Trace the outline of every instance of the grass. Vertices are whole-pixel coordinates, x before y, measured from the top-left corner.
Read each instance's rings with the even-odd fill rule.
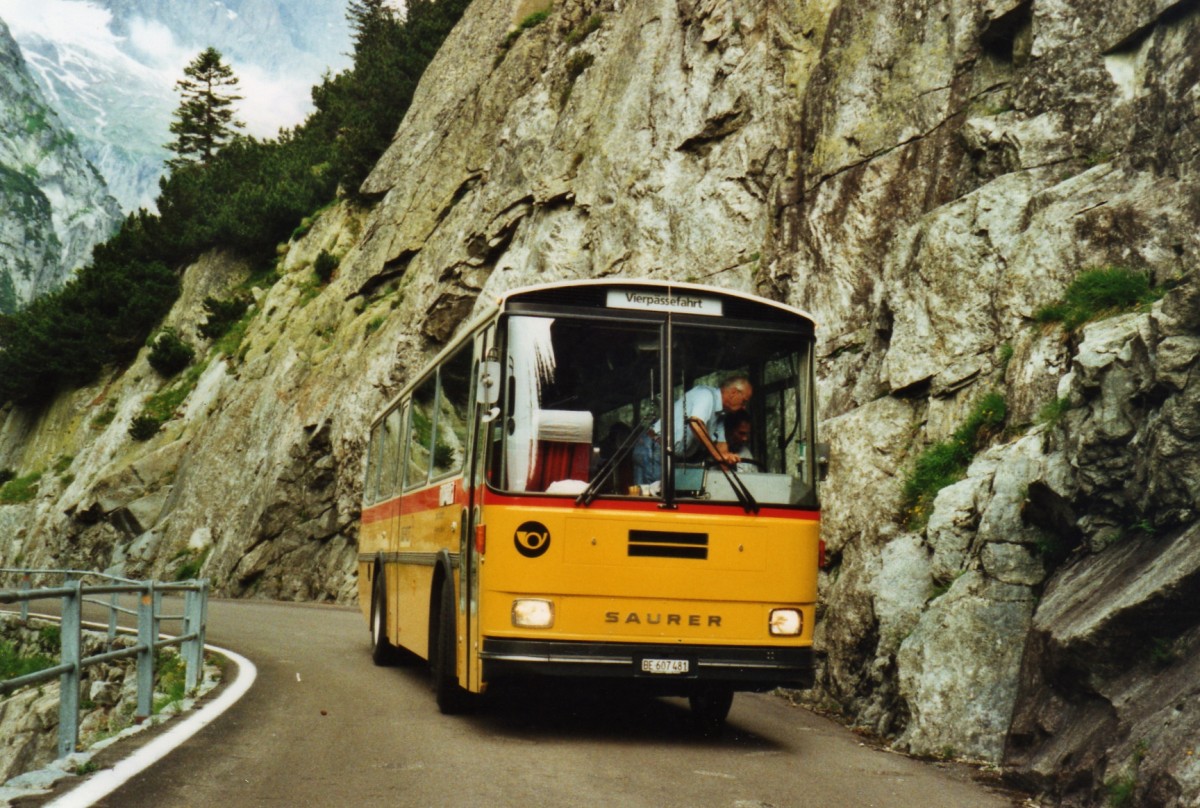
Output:
[[[1046,425],[1051,427],[1057,425],[1064,415],[1070,408],[1070,401],[1069,397],[1063,397],[1054,399],[1043,406],[1039,411],[1037,417],[1037,423]]]
[[[258,309],[252,309],[247,311],[236,321],[228,329],[213,345],[213,352],[232,358],[237,356],[250,324]]]
[[[603,22],[603,16],[600,14],[593,14],[584,21],[581,25],[569,32],[565,38],[566,43],[570,47],[574,47],[583,41],[592,33],[599,29]]]
[[[111,424],[115,419],[117,410],[115,402],[110,401],[93,419],[91,423],[92,428],[101,429]]]
[[[133,420],[129,429],[130,436],[139,441],[147,440],[157,433],[162,424],[174,417],[176,413],[194,389],[207,366],[207,361],[191,366],[177,383],[161,391],[148,399],[142,410]]]
[[[182,581],[195,579],[199,577],[199,574],[209,554],[211,548],[207,548],[200,552],[188,551],[182,555],[188,559],[177,569],[174,577],[176,581]]]
[[[494,66],[498,66],[512,46],[525,31],[543,23],[550,17],[551,9],[545,9],[528,15],[506,34],[499,47],[499,51],[494,62]]]
[[[1060,301],[1038,310],[1034,316],[1035,321],[1042,323],[1060,322],[1067,332],[1073,332],[1087,322],[1127,311],[1149,304],[1162,297],[1166,290],[1150,286],[1149,274],[1120,267],[1087,270],[1078,276],[1068,287]]]
[[[7,641],[0,641],[0,680],[15,678],[52,667],[57,664],[57,660],[43,654],[29,654],[23,655],[18,652],[15,643]]]
[[[924,526],[932,509],[933,500],[941,489],[963,478],[968,467],[975,454],[990,438],[999,433],[1007,414],[1006,402],[1001,394],[993,392],[986,395],[973,407],[967,419],[948,440],[933,444],[919,456],[903,484],[902,503],[907,514],[910,528],[917,529]]]
[[[186,667],[181,657],[175,653],[166,654],[159,651],[155,661],[155,669],[157,681],[155,690],[158,695],[154,700],[152,712],[156,714],[172,704],[183,701],[186,695]]]
[[[29,502],[35,497],[38,491],[38,484],[42,475],[41,471],[13,478],[0,487],[0,504],[15,504]]]
[[[1108,805],[1112,808],[1122,808],[1133,804],[1132,802],[1137,783],[1135,776],[1127,774],[1105,781],[1104,786],[1108,796]]]

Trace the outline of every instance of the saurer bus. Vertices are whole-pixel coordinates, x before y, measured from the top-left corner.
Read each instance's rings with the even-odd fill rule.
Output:
[[[687,697],[693,713],[705,726],[721,726],[736,692],[811,686],[813,627],[820,553],[813,363],[814,321],[789,306],[737,292],[692,284],[588,279],[504,292],[383,409],[370,427],[358,560],[358,592],[376,664],[393,664],[400,658],[428,660],[437,704],[444,714],[461,711],[490,686],[511,678],[551,677],[622,682],[657,694]],[[737,410],[742,444],[722,429]]]

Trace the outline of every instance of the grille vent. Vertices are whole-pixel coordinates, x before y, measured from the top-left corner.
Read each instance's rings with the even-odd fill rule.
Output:
[[[706,560],[708,552],[708,534],[641,530],[629,530],[628,557],[652,557],[693,559]]]

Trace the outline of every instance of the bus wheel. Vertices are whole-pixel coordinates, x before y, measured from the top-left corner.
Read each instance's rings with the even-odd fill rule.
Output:
[[[719,734],[723,728],[732,704],[733,690],[726,686],[711,686],[698,691],[688,697],[693,720],[700,733],[706,736],[713,736]]]
[[[388,640],[387,625],[386,590],[381,573],[376,577],[376,583],[373,589],[371,619],[370,625],[372,645],[372,660],[376,666],[387,666],[395,664],[397,656],[397,649]]]
[[[442,713],[447,715],[462,713],[469,707],[469,694],[458,685],[456,669],[457,659],[456,614],[452,584],[447,582],[441,587],[439,616],[436,637],[436,645],[431,656],[431,670],[437,705]]]

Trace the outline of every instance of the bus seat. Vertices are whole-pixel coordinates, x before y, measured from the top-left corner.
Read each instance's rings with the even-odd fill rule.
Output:
[[[593,417],[589,411],[557,410],[538,410],[535,414],[535,425],[537,437],[537,447],[533,465],[526,486],[526,491],[545,491],[555,482],[566,480],[587,481],[591,456],[591,445],[593,430]]]

